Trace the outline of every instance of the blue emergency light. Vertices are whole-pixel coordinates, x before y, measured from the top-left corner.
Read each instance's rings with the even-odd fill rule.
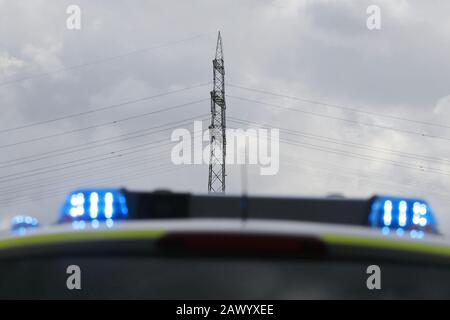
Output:
[[[20,215],[13,217],[11,221],[11,231],[14,232],[19,232],[26,231],[27,229],[39,227],[39,223],[38,219],[28,215]]]
[[[67,196],[60,213],[59,222],[88,221],[100,221],[124,219],[128,216],[128,209],[125,196],[122,190],[118,189],[83,189],[73,191]]]
[[[433,210],[429,204],[425,201],[420,199],[416,199],[384,196],[377,196],[372,199],[370,207],[369,221],[372,227],[378,228],[382,228],[385,230],[393,229],[397,230],[397,233],[402,233],[403,230],[414,230],[437,233],[438,232]]]

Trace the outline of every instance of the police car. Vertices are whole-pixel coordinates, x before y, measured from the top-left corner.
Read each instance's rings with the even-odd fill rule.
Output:
[[[439,232],[432,207],[425,200],[382,196],[376,196],[369,199],[321,199],[199,195],[164,192],[135,192],[119,189],[83,189],[72,192],[67,196],[56,223],[48,226],[40,225],[33,217],[17,217],[13,219],[11,230],[0,236],[0,298],[51,298],[76,299],[80,298],[167,299],[375,299],[450,298],[450,244]]]

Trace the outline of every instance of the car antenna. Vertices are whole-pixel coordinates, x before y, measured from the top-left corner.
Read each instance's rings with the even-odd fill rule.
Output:
[[[244,222],[248,219],[248,180],[247,153],[247,141],[246,141],[244,149],[244,162],[241,166],[240,174],[241,176],[241,200],[240,204],[241,208],[241,217]]]

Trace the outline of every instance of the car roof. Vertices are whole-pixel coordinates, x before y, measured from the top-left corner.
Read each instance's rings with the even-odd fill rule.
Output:
[[[163,220],[117,221],[111,226],[104,223],[94,226],[87,222],[77,226],[70,224],[49,226],[29,231],[21,235],[14,235],[7,232],[0,236],[0,251],[17,248],[48,244],[109,240],[146,239],[156,239],[172,234],[182,233],[187,235],[207,233],[216,235],[227,234],[302,237],[312,237],[330,245],[397,250],[426,254],[432,254],[450,258],[450,242],[444,236],[426,234],[420,239],[412,237],[408,232],[400,236],[393,231],[388,234],[383,234],[380,229],[373,229],[365,227],[306,222],[289,221],[226,219],[171,219]]]

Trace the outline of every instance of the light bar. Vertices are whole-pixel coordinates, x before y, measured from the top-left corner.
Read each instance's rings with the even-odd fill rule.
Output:
[[[39,227],[39,223],[38,219],[35,218],[27,215],[19,215],[14,217],[13,217],[11,221],[11,231],[15,232],[20,231],[18,232],[24,231],[27,229],[32,228]]]
[[[118,219],[139,220],[209,218],[283,220],[361,226],[377,228],[385,234],[395,230],[400,237],[407,230],[413,236],[421,237],[425,232],[438,233],[434,216],[432,209],[426,201],[417,199],[383,196],[376,196],[370,199],[291,198],[253,196],[249,197],[214,195],[194,195],[187,193],[174,193],[167,191],[144,192],[115,189],[84,189],[72,192],[68,195],[62,208],[59,223],[72,222],[81,228],[85,225],[85,221],[91,221],[97,225],[99,221],[106,221],[107,225]]]
[[[126,219],[128,215],[128,209],[125,195],[121,189],[80,189],[72,192],[68,195],[61,210],[59,222],[88,221],[100,221],[122,219]]]
[[[426,201],[419,199],[404,198],[383,196],[377,196],[372,199],[370,207],[369,222],[372,227],[378,228],[382,228],[385,230],[396,229],[397,233],[401,233],[405,230],[416,230],[435,233],[438,233],[436,222],[432,208]]]

